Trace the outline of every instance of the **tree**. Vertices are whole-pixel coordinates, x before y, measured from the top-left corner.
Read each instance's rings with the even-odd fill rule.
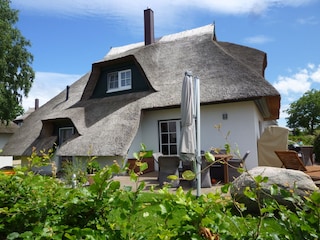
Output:
[[[19,30],[15,25],[18,20],[18,11],[10,8],[11,0],[0,0],[0,76],[0,123],[7,123],[23,113],[23,109],[21,105],[23,96],[27,97],[33,82],[35,74],[31,66],[33,59],[33,55],[26,49],[31,46],[30,42],[24,38]]]
[[[310,134],[314,134],[314,130],[320,125],[320,91],[313,89],[303,94],[303,96],[296,101],[290,104],[290,107],[284,112],[287,112],[289,116],[286,118],[287,122],[287,126],[294,129],[301,128],[305,129]]]

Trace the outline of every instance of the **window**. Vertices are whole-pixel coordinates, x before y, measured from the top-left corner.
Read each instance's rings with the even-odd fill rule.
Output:
[[[62,128],[59,128],[59,146],[60,146],[71,137],[74,133],[74,128],[72,127],[66,127]]]
[[[61,127],[63,128],[59,128],[59,146],[60,146],[70,138],[71,138],[74,133],[74,128],[72,127]],[[63,169],[66,165],[72,163],[73,161],[73,157],[71,156],[60,156],[59,159],[58,168],[59,170]]]
[[[131,70],[129,69],[127,70],[125,70],[117,72],[108,73],[107,76],[107,93],[112,92],[126,90],[131,89],[131,78],[132,80],[131,74]]]
[[[178,147],[180,136],[180,120],[167,120],[165,121],[159,121],[159,132],[160,152],[161,152],[165,155],[177,155],[178,153]]]

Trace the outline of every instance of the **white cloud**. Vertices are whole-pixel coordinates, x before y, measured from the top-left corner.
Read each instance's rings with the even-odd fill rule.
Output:
[[[73,74],[66,74],[47,72],[36,72],[35,79],[27,98],[23,98],[23,108],[26,110],[35,106],[35,99],[39,99],[40,106],[44,104],[49,100],[58,94],[64,89],[65,89],[67,85],[70,85],[81,77],[81,75]]]
[[[310,77],[311,77],[312,81],[319,83],[320,83],[320,64],[319,66],[318,64],[317,69],[315,69],[313,73],[312,73]]]
[[[37,1],[31,0],[13,0],[13,6],[17,6],[36,10],[48,13],[54,14],[58,12],[69,15],[110,15],[123,16],[123,17],[135,15],[140,16],[141,9],[145,9],[146,7],[150,7],[159,11],[174,13],[177,9],[186,8],[200,8],[226,14],[261,14],[266,11],[271,7],[284,6],[296,7],[307,4],[314,0],[233,0],[223,1],[201,0],[178,0],[174,1],[168,0],[155,1],[145,0],[119,0],[115,1],[97,0],[74,0],[70,1],[62,0],[54,0],[56,1],[46,0]]]
[[[274,83],[274,87],[282,94],[287,95],[294,93],[302,94],[310,89],[311,83],[310,74],[307,69],[303,69],[298,72],[290,76],[280,76],[278,77],[278,81]]]
[[[256,35],[258,36],[254,36],[245,38],[245,42],[251,44],[262,44],[264,43],[273,41],[273,39],[266,37],[268,36],[260,35]]]
[[[320,82],[320,65],[316,65],[312,63],[309,63],[306,68],[298,70],[296,73],[292,73],[292,70],[290,70],[290,76],[279,76],[278,81],[273,84],[276,89],[280,92],[281,96],[281,105],[279,121],[279,125],[285,126],[285,119],[288,115],[283,111],[289,108],[289,104],[299,99],[304,93],[312,88],[318,88],[316,84]]]
[[[174,23],[180,23],[180,31],[185,21],[193,21],[183,14],[191,9],[198,10],[205,10],[214,14],[239,15],[256,15],[254,16],[264,15],[270,9],[284,6],[293,7],[297,7],[301,5],[305,5],[315,0],[231,0],[223,1],[201,0],[163,0],[159,1],[145,0],[119,0],[115,1],[109,0],[57,0],[53,1],[49,0],[12,0],[12,7],[16,8],[22,11],[28,11],[32,14],[50,15],[57,17],[99,17],[104,18],[111,22],[125,22],[132,32],[141,32],[143,22],[141,13],[142,9],[149,7],[156,13],[156,17],[155,26],[157,30],[156,35],[161,36],[168,33],[168,28],[172,28],[175,32],[177,27]],[[264,39],[264,41],[270,41],[270,39]],[[165,33],[163,29],[166,25]]]

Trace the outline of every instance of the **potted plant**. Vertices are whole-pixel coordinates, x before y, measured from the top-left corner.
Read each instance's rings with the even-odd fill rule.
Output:
[[[134,159],[128,159],[129,167],[129,169],[134,169],[135,172],[140,172],[141,169],[140,168],[138,165],[141,163],[147,163],[148,168],[144,170],[141,172],[145,173],[149,172],[154,171],[154,165],[153,150],[146,150],[146,148],[145,144],[141,143],[141,149],[137,152],[135,153],[136,155]]]

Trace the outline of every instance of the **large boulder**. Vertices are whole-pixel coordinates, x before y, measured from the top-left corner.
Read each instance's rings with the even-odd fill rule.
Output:
[[[287,190],[293,192],[297,195],[302,197],[302,198],[319,189],[314,183],[310,177],[301,171],[287,169],[283,168],[269,167],[262,166],[264,167],[257,167],[245,172],[233,181],[233,185],[230,191],[231,195],[237,202],[244,203],[247,208],[248,212],[258,212],[259,210],[257,202],[250,199],[244,193],[247,187],[254,190],[258,191],[261,200],[265,198],[274,198],[278,203],[289,207],[293,209],[292,201],[285,200],[283,195],[279,190],[275,195],[271,195],[271,190],[272,186],[277,185],[279,189]],[[261,188],[257,190],[257,184],[254,178],[260,175],[262,178],[267,177],[269,181],[261,182]]]

